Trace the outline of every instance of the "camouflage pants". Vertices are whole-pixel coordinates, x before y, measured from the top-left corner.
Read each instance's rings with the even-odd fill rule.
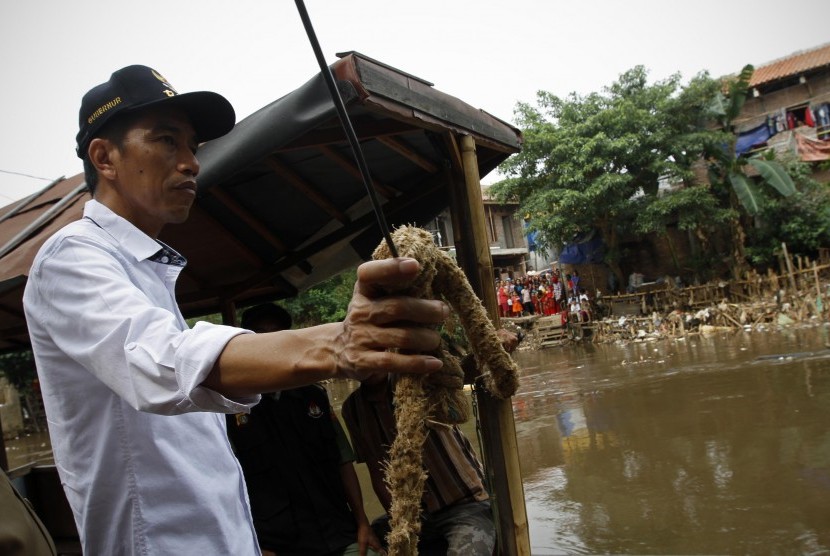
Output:
[[[426,514],[423,519],[418,550],[421,556],[492,556],[496,542],[496,534],[489,501],[453,505],[433,514]],[[388,528],[388,516],[383,516],[374,521],[373,526],[380,539],[384,539]]]

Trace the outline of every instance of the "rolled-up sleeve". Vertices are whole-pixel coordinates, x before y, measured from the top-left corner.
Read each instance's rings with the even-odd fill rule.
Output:
[[[217,410],[225,412],[238,413],[259,402],[260,396],[231,400],[201,385],[212,369],[221,352],[230,339],[239,334],[250,332],[237,328],[212,324],[205,322],[197,322],[194,328],[183,333],[184,338],[175,355],[175,372],[179,387],[184,396],[183,403],[202,410]]]

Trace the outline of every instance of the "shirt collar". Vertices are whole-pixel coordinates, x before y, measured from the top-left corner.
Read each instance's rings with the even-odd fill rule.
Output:
[[[121,246],[124,251],[132,255],[138,262],[148,259],[184,267],[186,260],[177,252],[163,243],[147,235],[130,222],[112,211],[109,207],[93,199],[88,201],[84,207],[84,217],[89,219],[113,237]],[[168,260],[163,260],[163,256],[167,256]]]

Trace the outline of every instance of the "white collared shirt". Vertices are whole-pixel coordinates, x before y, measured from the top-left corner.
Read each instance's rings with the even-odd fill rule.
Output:
[[[224,413],[247,411],[260,397],[232,400],[201,386],[227,342],[244,330],[201,322],[189,329],[175,302],[174,286],[183,266],[152,261],[162,245],[94,199],[86,204],[83,219],[66,226],[45,242],[34,261],[24,295],[24,306],[46,411],[56,465],[75,516],[85,555],[259,554],[242,473],[226,435]]]

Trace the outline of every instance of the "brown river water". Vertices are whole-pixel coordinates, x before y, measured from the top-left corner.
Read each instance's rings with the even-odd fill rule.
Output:
[[[617,345],[595,345],[587,342],[514,354],[521,369],[521,386],[513,401],[532,554],[830,554],[830,325],[762,332],[737,332]],[[48,455],[48,439],[38,435],[6,443],[11,466]],[[362,464],[357,465],[370,519],[381,513]],[[355,384],[337,381],[327,387],[337,410]],[[471,421],[464,430],[475,441],[477,433]]]
[[[770,333],[744,332],[622,345],[580,345],[567,348],[518,353],[516,357],[523,371],[522,389],[513,402],[533,554],[830,554],[830,353],[827,326]]]

